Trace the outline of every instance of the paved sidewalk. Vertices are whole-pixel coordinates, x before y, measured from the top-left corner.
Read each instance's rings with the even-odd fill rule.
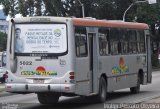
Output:
[[[160,109],[160,97],[155,97],[155,98],[148,100],[145,101],[143,102],[137,104],[141,107],[139,108],[135,108],[138,109]],[[127,109],[129,108],[125,108],[123,109]]]
[[[160,97],[157,97],[143,102],[141,103],[154,103],[152,104],[156,103],[154,104],[159,103],[160,105]]]

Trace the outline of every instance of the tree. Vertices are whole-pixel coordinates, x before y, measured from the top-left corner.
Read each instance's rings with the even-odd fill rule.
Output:
[[[1,0],[0,2],[3,6],[4,7],[3,10],[6,16],[7,15],[9,14],[11,17],[16,17],[14,16],[18,13],[17,10],[17,2],[18,4],[17,0]]]
[[[107,19],[111,20],[116,19],[116,14],[113,14],[116,12],[115,8],[115,4],[114,0],[94,0],[96,1],[92,2],[91,8],[92,10],[92,14],[89,15],[92,16],[93,16],[98,19]],[[112,13],[111,11],[112,9]],[[89,11],[88,13],[90,13]]]
[[[157,22],[157,21],[160,17],[160,13],[159,15],[160,11],[160,7],[159,4],[152,4],[152,5],[145,3],[141,4],[138,4],[137,7],[136,14],[134,15],[136,15],[138,19],[136,20],[139,22],[144,22],[148,24],[152,24]]]
[[[116,13],[115,13],[116,15],[116,19],[121,20],[123,19],[123,15],[126,10],[135,0],[114,0],[115,2],[115,7]],[[128,21],[132,21],[133,17],[134,16],[131,17],[130,15],[134,15],[135,11],[135,7],[136,8],[134,5],[131,9],[130,7],[130,11],[129,9],[128,12],[126,14],[126,19],[124,20]]]
[[[35,1],[34,5],[36,9],[35,12],[35,16],[41,16],[42,14],[42,0],[33,0]]]
[[[46,9],[45,14],[45,15],[54,16],[65,16],[65,11],[63,5],[63,3],[59,0],[43,0],[45,7],[45,11]]]
[[[25,1],[27,5],[28,16],[34,16],[34,0],[29,0]],[[21,11],[20,13],[22,13]]]
[[[2,32],[0,32],[0,51],[2,51],[6,50],[7,37],[7,34]]]
[[[150,25],[151,32],[152,34],[152,38],[154,42],[155,42],[157,46],[156,48],[160,47],[160,39],[159,35],[160,35],[157,29],[156,31],[156,28],[159,28],[160,25],[157,24],[159,24],[160,14],[159,15],[160,11],[160,5],[159,3],[150,5],[146,3],[147,4],[142,3],[144,4],[138,4],[137,9],[135,16],[137,16],[138,20],[137,18],[137,22],[142,22],[146,23]],[[157,27],[155,27],[156,24]]]
[[[24,17],[28,15],[28,10],[27,12],[28,6],[27,2],[24,2],[27,0],[18,0],[18,10],[17,8],[18,12],[19,12],[23,15],[21,16],[25,16]]]

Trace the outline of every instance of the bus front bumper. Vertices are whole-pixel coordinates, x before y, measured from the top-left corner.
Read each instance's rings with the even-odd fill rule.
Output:
[[[10,83],[6,83],[6,91],[9,92],[16,92],[14,93],[19,92],[25,92],[23,93],[27,92],[25,93],[30,92],[35,92],[33,93],[40,92],[59,92],[74,93],[75,91],[75,84],[22,84]]]

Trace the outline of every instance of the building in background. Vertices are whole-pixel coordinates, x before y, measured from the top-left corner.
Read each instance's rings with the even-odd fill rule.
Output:
[[[6,16],[4,14],[3,10],[0,10],[0,32],[8,33],[8,22],[6,20]]]

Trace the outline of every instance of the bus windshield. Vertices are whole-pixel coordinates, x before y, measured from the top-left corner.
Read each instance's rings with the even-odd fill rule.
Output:
[[[67,39],[66,24],[16,24],[15,27],[15,52],[18,53],[63,53],[67,51]]]

